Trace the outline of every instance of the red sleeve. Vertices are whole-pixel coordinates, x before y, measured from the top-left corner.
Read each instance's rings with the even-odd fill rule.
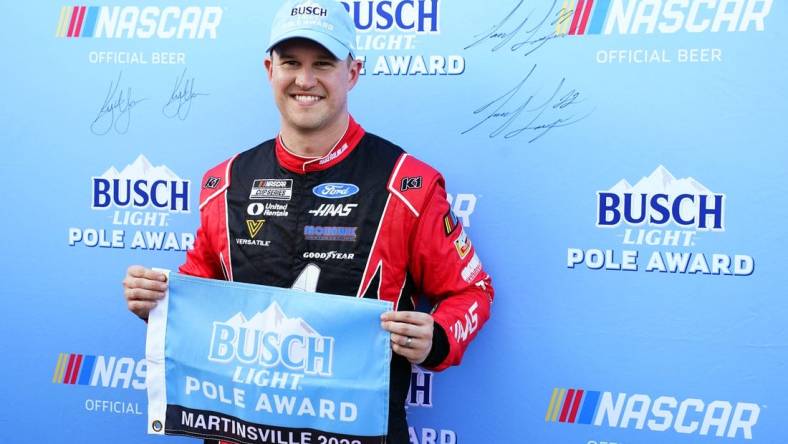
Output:
[[[435,366],[433,370],[442,370],[450,366],[459,364],[467,347],[488,319],[494,294],[490,276],[484,271],[476,250],[462,225],[451,212],[446,196],[443,178],[435,171],[433,177],[423,177],[425,185],[423,200],[411,246],[410,272],[421,291],[434,304],[433,317],[446,333],[449,344],[449,352],[445,359]]]
[[[234,158],[231,158],[208,171],[204,176],[201,183],[200,200],[200,226],[197,231],[193,250],[187,251],[186,260],[179,268],[179,272],[190,275],[207,278],[228,280],[230,278],[226,272],[229,268],[229,258],[225,251],[227,245],[226,238],[226,214],[225,195],[230,179],[229,175],[230,167]]]

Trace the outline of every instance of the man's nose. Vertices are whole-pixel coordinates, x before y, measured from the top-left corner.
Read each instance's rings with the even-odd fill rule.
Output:
[[[309,67],[301,69],[296,78],[296,85],[300,88],[306,90],[310,89],[317,85],[316,77],[313,72]]]

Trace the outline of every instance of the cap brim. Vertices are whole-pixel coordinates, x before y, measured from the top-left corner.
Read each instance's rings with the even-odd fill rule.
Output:
[[[270,52],[273,47],[286,40],[294,38],[303,38],[311,40],[319,44],[325,48],[338,59],[343,60],[349,55],[353,56],[352,52],[343,44],[333,37],[327,34],[317,31],[305,29],[296,29],[279,36],[276,40],[271,42],[266,52]]]

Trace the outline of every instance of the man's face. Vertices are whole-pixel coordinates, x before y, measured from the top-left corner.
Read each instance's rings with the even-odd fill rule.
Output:
[[[276,102],[282,117],[282,123],[299,132],[315,132],[339,123],[347,111],[347,94],[359,78],[360,61],[338,60],[321,45],[306,39],[290,39],[276,46],[270,58],[266,58],[265,65]]]

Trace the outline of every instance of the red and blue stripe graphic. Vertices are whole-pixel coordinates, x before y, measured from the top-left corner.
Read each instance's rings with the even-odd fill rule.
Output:
[[[581,389],[576,389],[554,388],[547,411],[545,418],[545,422],[554,422],[588,424],[592,422],[598,405],[601,391],[589,391]]]
[[[611,0],[565,0],[563,7],[560,14],[562,18],[558,23],[556,29],[556,34],[577,35],[585,35],[600,34],[606,19],[610,5]]]
[[[60,16],[56,32],[56,37],[74,38],[79,37],[93,37],[95,30],[100,7],[94,6],[89,7],[85,6],[62,6]]]
[[[52,381],[53,383],[66,384],[89,385],[91,377],[96,361],[96,356],[68,353],[60,353],[58,359]]]

